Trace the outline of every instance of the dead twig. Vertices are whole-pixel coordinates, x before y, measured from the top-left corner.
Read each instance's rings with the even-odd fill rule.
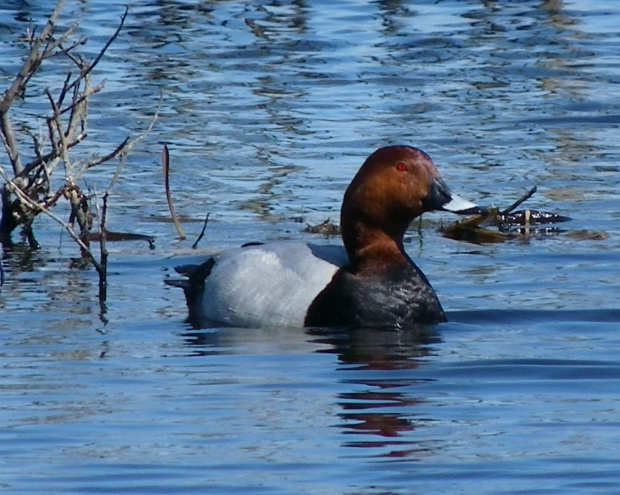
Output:
[[[99,301],[103,304],[107,298],[107,269],[108,253],[106,241],[107,237],[106,236],[107,231],[106,228],[107,212],[109,192],[107,190],[103,196],[102,211],[99,231],[100,239],[100,253],[99,286]]]
[[[17,143],[10,118],[8,112],[16,96],[23,93],[26,85],[32,76],[37,70],[43,59],[40,49],[42,45],[52,35],[55,23],[64,5],[64,0],[59,0],[54,10],[42,31],[40,36],[32,43],[30,52],[12,83],[10,87],[6,90],[0,102],[0,131],[3,136],[3,141],[13,169],[14,174],[17,175],[22,171],[22,166]]]
[[[21,190],[6,174],[4,170],[0,166],[0,173],[6,182],[7,187],[26,204],[33,209],[45,214],[58,223],[65,229],[82,249],[83,253],[93,265],[98,272],[100,271],[100,264],[94,257],[87,246],[82,241],[73,228],[70,223],[65,222],[49,210],[34,201],[24,193]]]
[[[31,226],[36,215],[43,213],[63,227],[79,246],[83,258],[93,265],[99,276],[99,297],[103,315],[107,292],[108,240],[110,233],[106,226],[111,192],[121,173],[129,151],[152,131],[161,109],[161,102],[146,131],[131,141],[129,136],[112,151],[100,157],[94,155],[87,159],[74,160],[70,155],[71,150],[86,138],[89,98],[104,88],[105,81],[92,85],[91,74],[121,32],[128,14],[128,7],[124,10],[117,28],[93,60],[89,61],[75,52],[76,48],[85,43],[84,37],[72,42],[70,38],[76,31],[78,24],[74,24],[58,36],[54,35],[54,27],[65,0],[59,0],[47,23],[39,36],[35,36],[36,29],[28,30],[26,38],[31,48],[18,74],[0,100],[0,134],[13,171],[12,179],[0,164],[0,174],[6,183],[0,189],[2,204],[2,216],[0,220],[0,242],[10,242],[11,232],[18,226],[22,226],[32,248],[38,247]],[[9,113],[12,104],[18,96],[25,93],[26,85],[37,72],[42,62],[56,56],[66,56],[78,69],[77,75],[67,74],[59,91],[46,90],[45,94],[51,110],[45,121],[46,125],[44,136],[31,135],[35,150],[33,159],[27,165],[22,164]],[[102,204],[96,238],[100,243],[98,258],[89,247],[93,220],[91,198],[84,193],[78,184],[86,171],[118,158],[116,169],[101,200]],[[69,221],[65,222],[50,210],[63,198],[72,206]],[[52,174],[60,162],[64,168],[64,180],[62,186],[52,188]],[[98,208],[98,201],[95,195],[94,208]],[[43,145],[50,151],[44,153]],[[74,225],[79,224],[79,233]]]
[[[500,212],[500,215],[504,216],[511,212],[532,196],[537,190],[537,186],[534,186],[525,194],[511,205],[507,208]]]
[[[105,234],[105,240],[106,242],[139,241],[146,241],[151,249],[154,249],[155,245],[155,240],[153,236],[143,234],[139,234],[123,232],[117,232],[111,231],[106,229]],[[101,236],[99,232],[94,232],[96,233],[92,233],[90,241],[94,242],[100,242]]]
[[[182,229],[177,217],[172,200],[170,187],[169,182],[169,153],[167,145],[164,144],[162,152],[162,164],[164,177],[164,181],[166,196],[171,216],[181,240],[185,239],[186,237]]]
[[[111,44],[115,41],[122,29],[128,13],[129,8],[127,5],[121,19],[119,25],[116,30],[111,37],[107,41],[102,49],[92,62],[88,63],[84,70],[79,78],[74,81],[67,89],[68,90],[72,89],[81,82],[81,79],[85,78],[97,65],[104,55]]]
[[[39,167],[43,164],[48,163],[57,158],[57,151],[52,151],[36,158],[30,162],[27,166],[23,168],[22,172],[16,175],[16,179],[18,179],[26,177],[38,167]],[[80,134],[74,141],[67,143],[67,149],[71,149],[81,143],[87,136],[87,134]]]
[[[200,241],[203,237],[209,220],[209,214],[208,212],[204,221],[202,229],[197,239],[193,245],[192,246],[193,249],[196,249],[197,246]]]
[[[48,39],[47,44],[45,48],[41,54],[41,59],[42,61],[51,57],[55,56],[57,53],[57,49],[59,49],[64,41],[66,40],[75,32],[79,25],[79,22],[75,22],[63,33],[56,39]],[[70,49],[74,49],[77,45],[84,44],[84,39],[82,39],[77,42],[69,49],[61,49],[62,52],[66,54]]]
[[[38,247],[31,226],[36,215],[43,213],[61,225],[79,246],[83,257],[91,263],[99,274],[99,297],[102,305],[107,296],[107,263],[109,254],[106,245],[108,234],[106,226],[111,189],[118,180],[130,149],[150,133],[158,117],[162,102],[146,131],[133,140],[128,137],[111,152],[101,157],[92,156],[87,160],[71,160],[70,151],[87,137],[86,130],[89,98],[104,88],[105,81],[95,85],[91,84],[91,74],[121,32],[128,14],[128,7],[124,10],[117,28],[94,58],[89,61],[75,52],[77,47],[87,42],[84,38],[71,40],[79,25],[75,23],[58,35],[53,32],[65,0],[59,0],[40,34],[36,35],[36,29],[28,29],[26,40],[29,44],[29,51],[16,77],[0,98],[0,134],[12,168],[12,179],[0,164],[0,174],[6,183],[0,189],[2,204],[2,216],[0,220],[0,242],[10,242],[11,232],[18,226],[22,226],[32,248]],[[46,138],[31,134],[35,157],[23,166],[9,112],[13,103],[19,95],[25,94],[26,85],[36,74],[43,61],[56,56],[65,56],[79,69],[77,75],[68,74],[56,96],[49,89],[45,92],[51,111],[46,120]],[[88,196],[82,192],[78,182],[86,171],[116,158],[118,163],[103,198],[97,239],[100,243],[99,260],[90,249],[89,238],[93,217]],[[50,210],[62,197],[72,205],[69,221],[65,222]],[[52,189],[52,173],[61,161],[64,167],[64,184]],[[74,226],[76,221],[79,226],[79,235]],[[43,150],[44,145],[50,150],[46,154]]]
[[[97,158],[90,161],[85,167],[85,169],[89,169],[111,160],[112,159],[124,151],[126,147],[129,142],[129,135],[116,149],[107,155],[101,158]]]

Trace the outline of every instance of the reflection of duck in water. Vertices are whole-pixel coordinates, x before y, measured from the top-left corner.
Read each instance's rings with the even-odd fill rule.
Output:
[[[185,289],[192,322],[207,320],[219,324],[246,327],[279,326],[406,326],[417,323],[432,323],[445,321],[445,315],[434,291],[425,276],[405,253],[402,239],[411,221],[426,211],[443,210],[458,213],[471,213],[477,211],[477,207],[453,194],[441,179],[430,157],[420,150],[406,146],[392,146],[379,149],[368,158],[350,184],[344,196],[341,212],[341,227],[344,247],[285,242],[248,246],[215,255],[200,266],[179,267],[178,271],[189,276],[189,281],[168,281]]]
[[[210,388],[214,383],[225,388],[232,386],[228,381],[221,382],[221,373],[227,374],[226,369],[240,367],[242,375],[249,379],[243,386],[273,387],[278,393],[278,404],[283,399],[289,404],[285,408],[272,404],[265,407],[275,407],[281,416],[290,419],[290,414],[307,415],[310,401],[316,406],[318,415],[334,415],[333,420],[326,421],[342,433],[337,441],[351,450],[350,454],[371,457],[397,457],[424,458],[434,447],[427,442],[421,442],[415,431],[434,419],[426,413],[420,415],[420,407],[426,403],[425,389],[419,386],[428,382],[430,374],[424,372],[429,363],[429,356],[438,354],[438,329],[431,325],[420,325],[413,328],[301,328],[297,327],[259,328],[224,328],[189,331],[184,335],[189,356],[221,356],[213,360],[200,361],[216,374],[204,383]],[[292,360],[301,365],[286,376],[282,376],[282,366],[286,367]],[[337,359],[312,358],[313,353],[335,355]],[[255,361],[258,371],[247,376]],[[323,364],[318,369],[315,365],[318,361]]]
[[[338,424],[344,434],[343,446],[364,451],[363,456],[386,458],[406,457],[419,459],[426,457],[433,448],[428,443],[424,445],[414,431],[429,422],[428,416],[420,416],[419,407],[425,403],[424,393],[417,388],[426,381],[414,370],[425,367],[428,356],[434,353],[439,338],[433,326],[421,325],[412,328],[401,329],[353,328],[348,329],[328,328],[311,328],[306,330],[317,342],[331,347],[320,352],[337,354],[340,364],[337,375],[342,388],[336,400],[341,409],[336,413],[340,419]]]
[[[355,369],[382,370],[395,370],[414,369],[418,368],[420,359],[429,355],[433,345],[441,341],[436,328],[426,325],[417,325],[402,329],[394,328],[359,327],[355,328],[310,328],[305,330],[315,343],[328,344],[330,348],[318,352],[337,354],[340,362],[345,365],[355,365]]]

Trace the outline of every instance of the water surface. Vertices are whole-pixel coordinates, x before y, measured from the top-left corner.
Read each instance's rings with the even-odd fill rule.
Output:
[[[0,486],[9,493],[45,493],[458,494],[615,494],[620,483],[619,398],[620,380],[619,129],[620,119],[618,5],[613,1],[434,2],[187,2],[133,1],[125,27],[93,75],[107,80],[105,92],[91,101],[88,142],[75,157],[108,152],[126,137],[144,131],[162,100],[155,131],[134,149],[110,200],[110,229],[155,235],[156,250],[138,242],[111,244],[108,303],[97,302],[97,278],[93,270],[74,268],[75,246],[51,221],[40,217],[35,226],[42,249],[33,253],[19,245],[2,253],[5,282],[0,294]],[[478,245],[444,239],[437,230],[448,214],[428,214],[421,230],[411,229],[407,249],[437,289],[451,322],[415,332],[319,331],[280,329],[190,328],[181,292],[162,284],[175,264],[202,260],[208,251],[254,240],[288,239],[321,240],[302,231],[305,224],[337,219],[343,190],[366,156],[380,145],[409,143],[430,153],[452,190],[484,204],[508,205],[535,184],[539,191],[526,205],[573,217],[555,235],[530,235],[504,244]],[[47,2],[12,2],[0,8],[0,80],[6,88],[25,51],[18,39],[32,21],[40,25],[51,10]],[[81,18],[80,33],[90,38],[84,54],[93,57],[117,27],[125,2],[90,0],[66,5],[61,27]],[[23,124],[37,130],[45,103],[41,90],[61,85],[65,67],[48,64],[19,109]],[[165,203],[159,157],[163,142],[171,148],[174,198],[189,240],[178,241]],[[87,186],[102,192],[115,170],[113,165],[92,171]],[[198,250],[190,249],[208,212],[211,220]]]

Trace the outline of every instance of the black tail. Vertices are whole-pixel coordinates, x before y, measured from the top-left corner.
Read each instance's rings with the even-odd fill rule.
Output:
[[[183,279],[168,279],[163,281],[169,286],[182,288],[185,295],[189,313],[188,320],[192,326],[198,328],[202,327],[205,319],[202,307],[202,299],[205,281],[210,274],[215,262],[214,258],[212,257],[205,262],[199,265],[183,265],[175,267],[175,271],[187,278]]]

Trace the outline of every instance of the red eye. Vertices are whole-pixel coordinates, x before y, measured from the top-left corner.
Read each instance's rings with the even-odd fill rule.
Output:
[[[407,165],[402,162],[399,162],[398,164],[397,162],[396,169],[399,171],[403,172],[408,170],[407,167]]]

